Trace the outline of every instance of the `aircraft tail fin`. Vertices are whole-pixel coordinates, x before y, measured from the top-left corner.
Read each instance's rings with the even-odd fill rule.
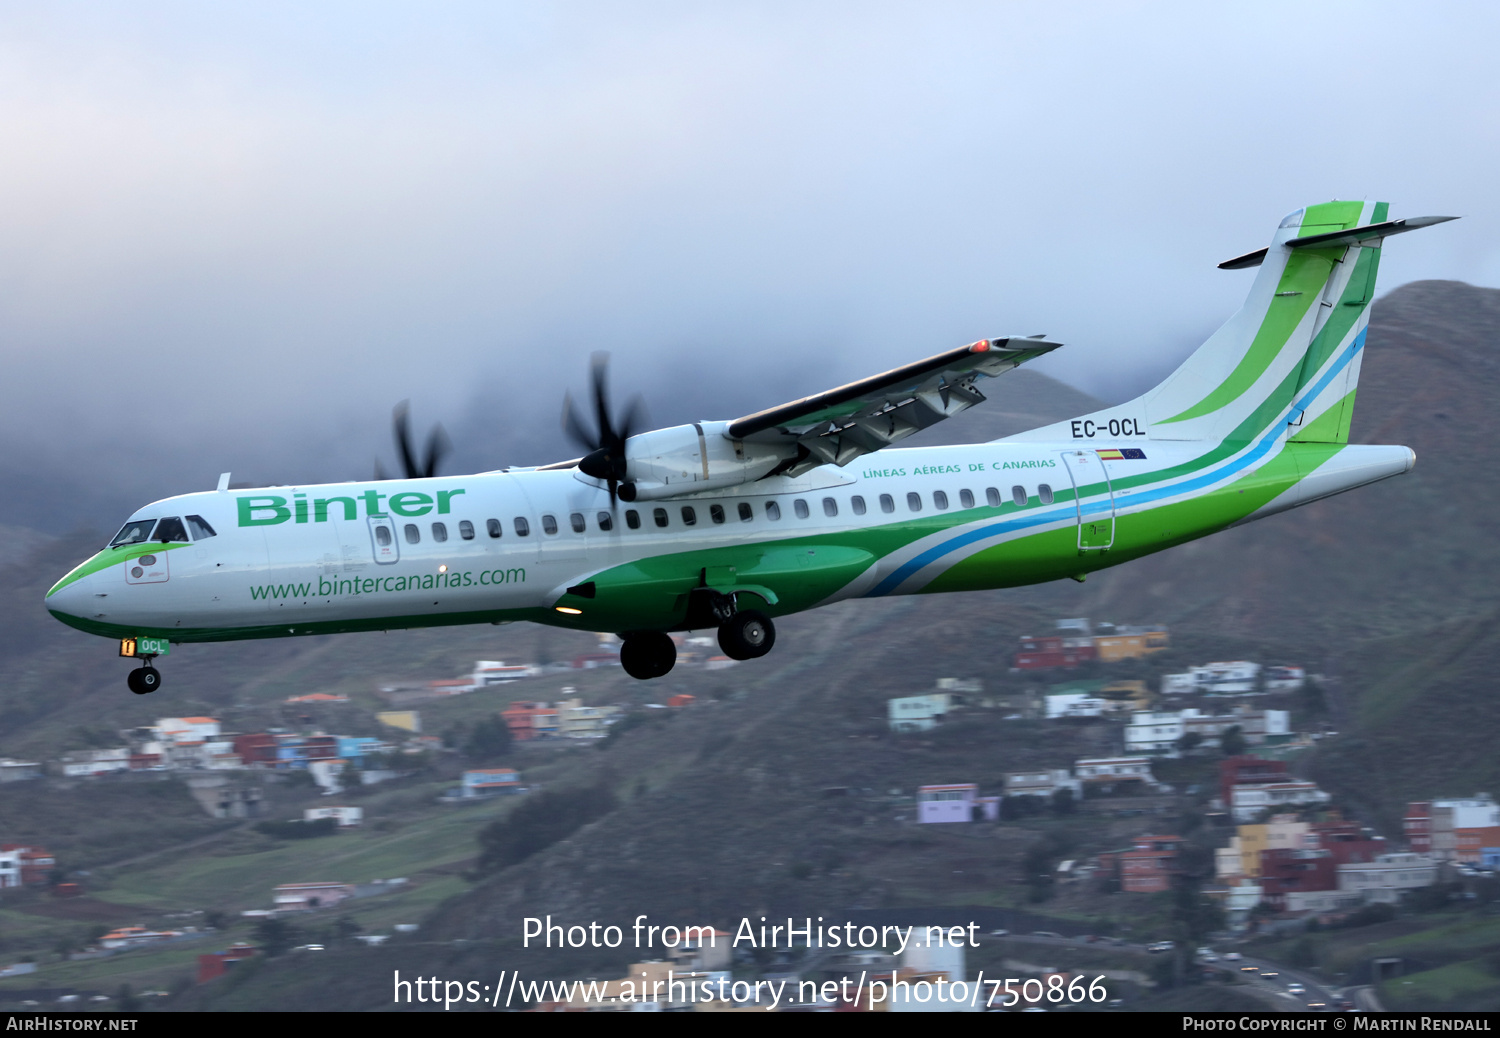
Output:
[[[1306,207],[1283,218],[1270,246],[1219,264],[1224,269],[1260,268],[1244,305],[1164,382],[1134,401],[1024,437],[1079,439],[1091,429],[1123,428],[1152,440],[1248,440],[1260,437],[1278,423],[1286,424],[1289,438],[1296,441],[1346,443],[1383,239],[1454,218],[1438,216],[1389,221],[1387,202],[1334,201]]]

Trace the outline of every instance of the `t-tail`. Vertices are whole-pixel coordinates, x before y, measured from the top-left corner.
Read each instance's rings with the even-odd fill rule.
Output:
[[[1117,447],[1174,441],[1183,449],[1246,449],[1265,458],[1290,445],[1347,445],[1382,246],[1388,237],[1455,218],[1426,217],[1390,220],[1385,202],[1332,201],[1297,210],[1282,220],[1269,246],[1219,264],[1224,269],[1259,268],[1244,305],[1160,385],[1127,403],[1028,432],[1012,439]],[[1410,469],[1415,456],[1405,447],[1349,447],[1296,452],[1305,485],[1295,494],[1260,513],[1275,511]],[[1318,455],[1316,475],[1308,464]]]

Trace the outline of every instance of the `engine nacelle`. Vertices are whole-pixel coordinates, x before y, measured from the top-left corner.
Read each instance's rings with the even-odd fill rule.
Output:
[[[727,437],[728,421],[714,421],[667,428],[632,436],[626,441],[627,477],[621,488],[621,497],[626,500],[652,500],[744,484],[764,477],[789,456],[775,446],[732,440]]]

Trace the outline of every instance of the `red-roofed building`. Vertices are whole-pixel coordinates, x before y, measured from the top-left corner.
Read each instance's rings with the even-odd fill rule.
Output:
[[[1116,854],[1122,891],[1128,892],[1151,893],[1164,891],[1170,888],[1173,876],[1179,873],[1177,862],[1183,841],[1181,837],[1173,835],[1145,835],[1135,838],[1133,849]]]
[[[1261,882],[1264,900],[1279,912],[1288,910],[1287,895],[1295,892],[1330,891],[1338,889],[1337,868],[1333,855],[1327,849],[1299,849],[1278,848],[1261,851]]]
[[[258,949],[246,943],[236,943],[225,951],[200,955],[198,959],[197,983],[201,984],[223,975],[238,962],[252,957],[258,954]]]
[[[273,733],[254,733],[236,736],[233,741],[234,750],[246,766],[256,766],[275,767],[278,757],[278,749],[281,740]]]
[[[1421,854],[1427,854],[1432,851],[1431,802],[1410,802],[1403,820],[1403,835],[1412,851]]]
[[[1060,667],[1075,667],[1096,657],[1096,650],[1091,637],[1064,637],[1056,636],[1034,637],[1026,636],[1020,640],[1020,650],[1015,654],[1014,664],[1017,669],[1026,670],[1046,669]]]
[[[1331,821],[1311,824],[1304,839],[1307,847],[1328,850],[1337,866],[1372,862],[1389,850],[1383,837],[1376,836],[1356,822],[1342,821]]]
[[[513,703],[500,713],[510,729],[514,740],[523,741],[556,735],[559,727],[558,711],[547,703],[518,701]]]
[[[32,886],[46,884],[55,868],[55,858],[43,847],[14,844],[2,844],[0,848],[0,887]]]

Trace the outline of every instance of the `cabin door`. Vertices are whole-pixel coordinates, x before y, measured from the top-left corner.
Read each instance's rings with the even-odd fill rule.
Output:
[[[1063,451],[1063,458],[1075,491],[1075,503],[1078,526],[1078,548],[1080,552],[1108,550],[1113,544],[1115,529],[1115,510],[1112,486],[1104,465],[1097,452],[1092,450]]]

